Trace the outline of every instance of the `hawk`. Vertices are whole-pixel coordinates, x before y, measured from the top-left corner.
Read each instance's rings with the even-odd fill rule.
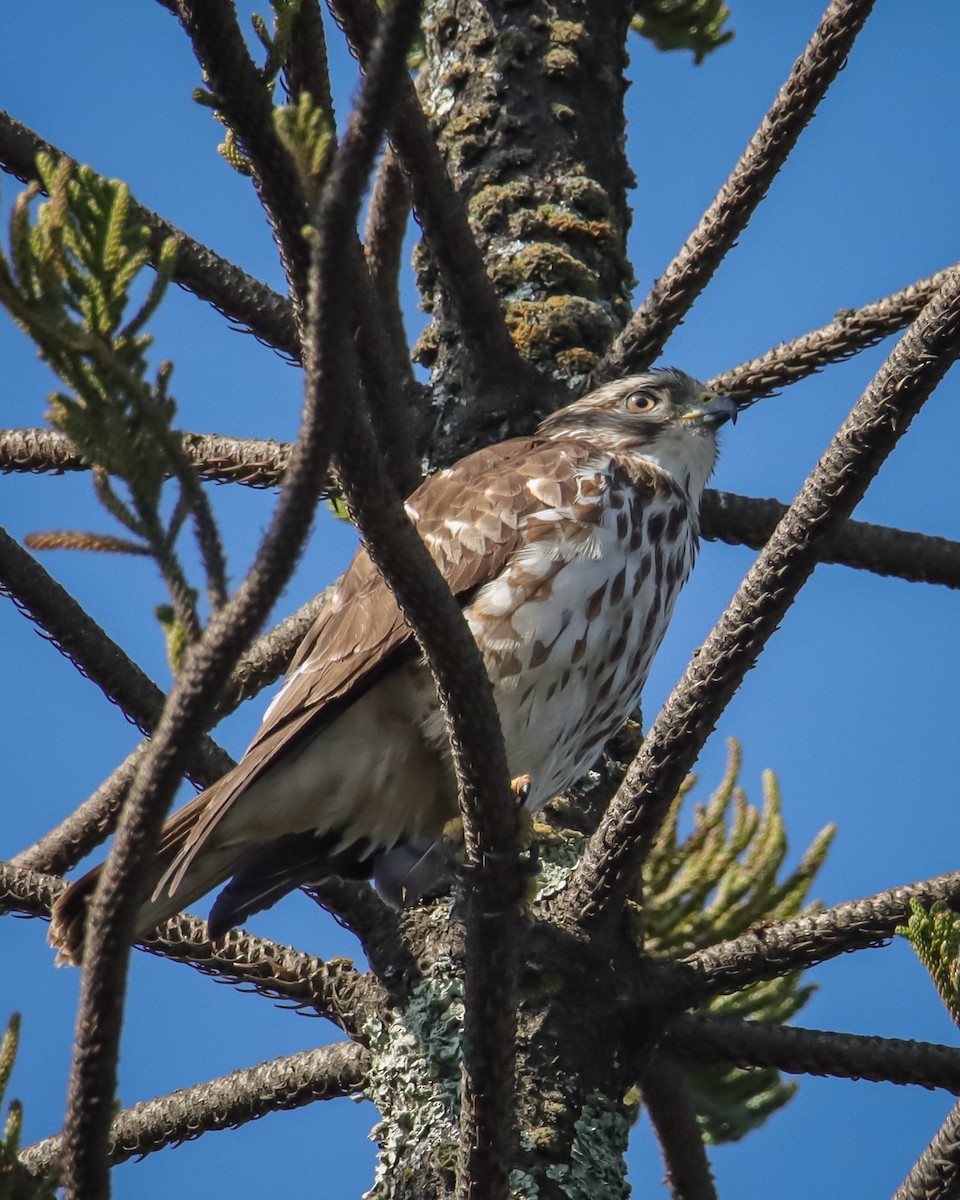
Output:
[[[499,711],[511,776],[530,776],[525,802],[535,810],[582,775],[639,701],[640,693],[696,554],[700,498],[716,458],[716,430],[736,415],[736,405],[679,370],[668,368],[611,382],[547,417],[535,432],[479,451],[427,479],[406,502],[407,512],[460,604],[485,661]],[[226,880],[207,922],[212,939],[297,887],[333,874],[372,879],[392,904],[416,902],[446,873],[442,831],[458,811],[456,782],[436,690],[410,628],[364,548],[360,548],[300,648],[254,740],[237,766],[166,821],[150,872],[151,894],[138,915],[139,937]],[[81,959],[85,905],[98,877],[95,869],[75,883],[56,904],[50,937],[67,962]]]

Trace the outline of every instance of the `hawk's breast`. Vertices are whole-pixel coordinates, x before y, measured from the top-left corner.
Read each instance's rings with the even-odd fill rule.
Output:
[[[632,477],[609,459],[582,469],[565,481],[532,479],[527,485],[545,505],[525,519],[523,543],[497,577],[482,587],[465,611],[491,677],[500,714],[511,773],[533,775],[530,807],[539,807],[589,769],[604,744],[636,706],[652,660],[671,617],[675,599],[694,561],[697,539],[686,496],[666,475],[652,483],[649,472]]]

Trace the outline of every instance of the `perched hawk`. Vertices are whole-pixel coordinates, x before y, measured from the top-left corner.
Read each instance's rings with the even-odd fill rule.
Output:
[[[545,419],[535,434],[483,449],[428,479],[408,500],[406,510],[461,604],[489,671],[501,720],[511,775],[530,775],[528,806],[538,808],[584,773],[635,706],[697,549],[699,503],[716,458],[716,429],[736,416],[735,404],[676,369],[664,369],[610,383]],[[140,936],[229,878],[209,916],[211,938],[293,889],[331,874],[373,878],[391,902],[414,902],[435,883],[445,864],[437,848],[444,826],[457,812],[457,790],[441,713],[431,676],[392,594],[361,547],[291,664],[285,683],[240,764],[167,820],[150,873],[152,893],[137,919]],[[86,899],[96,882],[96,870],[75,883],[55,908],[50,938],[68,961],[81,958]]]

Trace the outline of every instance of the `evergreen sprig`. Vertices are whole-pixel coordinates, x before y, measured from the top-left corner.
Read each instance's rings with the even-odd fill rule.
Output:
[[[310,187],[322,177],[335,142],[335,132],[331,113],[327,112],[306,93],[300,92],[290,103],[277,105],[274,114],[278,136],[292,156],[309,195],[313,194]],[[272,18],[270,24],[259,12],[250,15],[254,36],[266,55],[258,71],[263,87],[272,100],[278,93],[285,96],[293,94],[287,72],[293,50],[295,22],[301,8],[301,0],[271,0]],[[253,172],[248,156],[219,106],[216,94],[207,88],[196,88],[193,94],[195,102],[211,109],[216,120],[226,127],[225,140],[216,148],[224,160],[240,174],[251,176]]]
[[[929,974],[945,1006],[956,1024],[960,1027],[960,917],[943,902],[938,902],[928,908],[914,899],[911,903],[911,915],[906,925],[897,928],[897,934],[906,938]]]
[[[698,780],[688,776],[675,799],[644,865],[641,903],[630,902],[627,912],[644,953],[679,960],[698,950],[738,936],[765,922],[788,921],[818,908],[804,903],[812,883],[823,864],[835,831],[829,825],[814,840],[795,869],[780,879],[788,848],[778,783],[772,771],[763,773],[763,801],[759,808],[750,804],[738,781],[741,768],[741,746],[731,739],[725,776],[707,803],[694,806],[692,828],[684,837],[679,832],[685,802]],[[617,789],[642,742],[640,721],[627,721],[590,775],[548,806],[545,814],[550,824],[537,826],[541,868],[537,896],[543,900],[561,891],[581,858],[591,828]],[[712,1064],[694,1066],[682,1064],[704,1138],[713,1143],[736,1140],[757,1127],[791,1098],[796,1088],[772,1068],[743,1068]],[[716,997],[699,1010],[702,1014],[781,1023],[796,1015],[815,990],[800,981],[800,972],[759,983],[734,994]]]
[[[636,0],[631,25],[633,30],[648,38],[661,51],[687,49],[693,53],[695,62],[698,66],[708,55],[733,38],[733,31],[723,29],[731,11],[721,0]]]
[[[14,1099],[10,1103],[2,1137],[0,1137],[0,1200],[54,1200],[57,1186],[56,1175],[38,1178],[32,1177],[18,1160],[23,1119],[23,1110],[20,1101]],[[19,1044],[20,1016],[16,1013],[11,1016],[4,1036],[0,1045],[0,1104],[3,1101],[15,1061]]]
[[[315,104],[309,92],[301,92],[295,101],[276,110],[274,114],[274,123],[280,140],[292,157],[307,196],[314,200],[319,197],[320,187],[335,147],[335,132],[328,113]]]
[[[67,530],[33,535],[33,545],[151,555],[161,569],[184,641],[193,641],[200,632],[196,590],[189,583],[175,546],[184,523],[192,520],[204,564],[209,601],[216,608],[226,599],[226,569],[219,537],[208,502],[173,424],[177,406],[168,390],[173,366],[164,362],[153,372],[148,359],[153,337],[144,329],[162,300],[174,272],[176,249],[173,238],[166,239],[157,255],[151,250],[149,230],[130,219],[130,192],[123,182],[107,180],[67,159],[40,155],[37,161],[40,182],[29,185],[13,204],[9,230],[9,257],[0,252],[0,301],[38,346],[41,355],[67,387],[50,395],[49,421],[72,440],[91,465],[95,490],[103,505],[131,536],[123,538]],[[165,484],[172,475],[176,493],[170,515],[166,516]],[[144,270],[150,265],[156,272],[144,288]],[[34,208],[34,203],[44,190],[49,198]]]
[[[687,780],[674,802],[644,869],[642,925],[647,953],[679,959],[716,942],[737,937],[762,922],[791,920],[818,907],[804,904],[811,885],[824,861],[836,829],[829,825],[816,838],[793,871],[779,879],[788,849],[778,781],[771,771],[764,772],[762,806],[752,806],[738,783],[741,766],[741,746],[731,739],[725,776],[707,803],[694,806],[692,830],[682,839],[678,830],[684,800],[696,783],[694,776]],[[712,1143],[738,1140],[789,1101],[797,1088],[772,1068],[742,1068],[711,1064],[683,1066],[703,1134]],[[756,984],[738,993],[714,998],[699,1011],[711,1015],[782,1023],[797,1014],[815,990],[801,982],[799,973]]]

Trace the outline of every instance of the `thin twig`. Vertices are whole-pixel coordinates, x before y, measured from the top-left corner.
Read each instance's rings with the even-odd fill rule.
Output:
[[[400,274],[405,233],[410,210],[410,199],[406,182],[394,149],[388,145],[382,156],[374,179],[364,233],[364,252],[383,319],[389,325],[391,342],[396,345],[406,345],[407,341],[400,299]]]
[[[427,123],[412,83],[404,80],[390,124],[390,137],[408,178],[413,204],[453,308],[459,333],[481,370],[520,371],[523,365],[508,333],[497,295],[467,221],[464,206],[452,184]],[[372,42],[380,17],[374,0],[328,0],[335,18],[343,29],[362,66],[367,70]]]
[[[292,308],[289,301],[136,201],[130,200],[130,219],[147,227],[150,233],[150,249],[155,261],[164,242],[172,236],[177,243],[177,254],[173,278],[175,282],[210,304],[230,321],[249,329],[258,339],[292,357],[299,357],[299,350]],[[0,167],[25,182],[41,182],[35,160],[39,153],[49,154],[56,160],[66,157],[64,153],[0,109]]]
[[[951,1109],[940,1129],[915,1164],[894,1195],[893,1200],[956,1200],[960,1187],[960,1102]]]
[[[743,404],[749,404],[820,370],[827,365],[853,356],[903,328],[911,322],[943,284],[952,268],[947,268],[929,277],[919,280],[898,292],[857,309],[841,313],[829,324],[771,349],[763,355],[720,374],[709,381],[709,386]]]
[[[292,158],[281,143],[274,125],[272,100],[251,57],[230,0],[176,0],[177,13],[203,71],[205,82],[215,97],[218,109],[243,146],[260,199],[272,224],[291,295],[296,320],[300,321],[307,296],[308,251],[303,231],[309,220],[309,206]]]
[[[369,1067],[369,1053],[358,1044],[343,1042],[308,1050],[235,1071],[221,1077],[136,1104],[120,1112],[113,1120],[108,1147],[111,1166],[196,1138],[207,1132],[233,1129],[272,1112],[295,1109],[317,1101],[353,1096],[363,1089]],[[27,1147],[19,1155],[20,1161],[34,1177],[47,1175],[57,1166],[62,1152],[62,1135],[52,1136]]]
[[[643,1104],[648,1114],[661,1151],[665,1169],[665,1183],[673,1200],[717,1200],[717,1193],[703,1139],[682,1067],[668,1056],[657,1052],[645,1069],[641,1083]]]
[[[25,551],[0,528],[0,592],[10,597],[21,612],[37,625],[47,639],[56,647],[145,733],[151,732],[158,722],[164,703],[163,693],[64,589]],[[191,776],[205,785],[222,775],[232,761],[209,737],[205,736],[196,745],[192,759]]]
[[[722,711],[814,569],[822,543],[850,513],[924,401],[936,387],[960,349],[960,269],[951,276],[896,347],[836,435],[724,613],[665,704],[558,906],[571,919],[592,921],[616,911],[674,796]]]
[[[891,1083],[943,1089],[960,1095],[960,1048],[925,1042],[823,1031],[765,1022],[719,1017],[689,1016],[676,1019],[668,1028],[659,1046],[670,1055],[701,1063],[711,1061],[743,1067],[771,1067],[787,1073]]]
[[[781,977],[794,971],[806,969],[845,953],[888,945],[898,926],[906,924],[911,914],[911,902],[916,900],[928,906],[940,900],[955,908],[960,902],[960,872],[954,872],[842,904],[789,922],[760,924],[742,937],[700,950],[684,960],[683,970],[675,982],[683,1006],[688,1007],[717,995],[731,994],[759,981]]]
[[[100,785],[92,794],[51,831],[11,859],[11,864],[25,869],[53,874],[61,874],[73,868],[77,863],[106,839],[113,830],[127,793],[146,750],[147,742],[141,742]]]
[[[845,61],[873,6],[873,0],[832,0],[815,32],[730,175],[690,236],[628,323],[592,376],[590,387],[627,372],[645,370],[656,360],[668,339],[740,236]]]

